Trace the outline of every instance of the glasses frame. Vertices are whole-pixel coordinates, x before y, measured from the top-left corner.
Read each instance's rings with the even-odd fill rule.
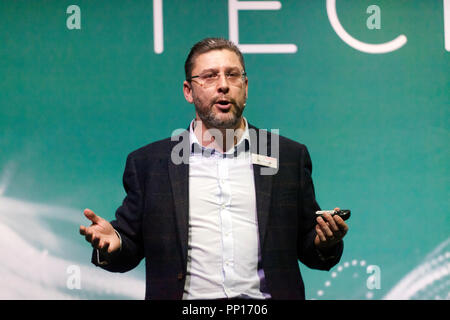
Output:
[[[191,76],[191,77],[186,79],[186,81],[191,82],[196,79],[199,78],[200,80],[201,76],[202,75],[194,75],[196,76]],[[247,76],[247,73],[245,71],[241,71],[241,77],[243,81]],[[224,74],[226,79],[228,79],[227,76],[227,74],[229,74],[232,72],[225,72]],[[199,84],[203,87],[205,83],[200,82]],[[219,74],[221,73],[216,73]]]

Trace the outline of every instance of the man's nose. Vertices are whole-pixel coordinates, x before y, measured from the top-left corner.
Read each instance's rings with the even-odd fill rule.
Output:
[[[217,90],[220,92],[227,93],[229,90],[229,86],[227,77],[224,75],[220,75],[217,84]]]

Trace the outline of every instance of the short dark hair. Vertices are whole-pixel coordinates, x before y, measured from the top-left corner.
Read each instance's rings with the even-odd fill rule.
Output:
[[[237,46],[231,41],[223,38],[205,38],[194,45],[191,49],[187,58],[185,62],[185,72],[186,80],[190,79],[193,67],[194,67],[194,62],[198,55],[214,50],[229,50],[237,54],[245,73],[245,65],[243,56],[241,52]]]

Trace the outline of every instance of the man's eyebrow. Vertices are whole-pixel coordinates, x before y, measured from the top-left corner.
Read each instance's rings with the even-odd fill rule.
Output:
[[[207,68],[209,69],[205,69],[200,72],[201,75],[201,73],[210,72],[218,72],[218,69],[216,68]]]
[[[215,73],[219,72],[218,69],[219,68],[208,68],[203,70],[199,73],[201,74],[207,72],[217,72]],[[233,67],[229,66],[231,67],[225,67],[224,69],[227,71],[233,70],[234,71],[240,71],[240,68],[236,66],[231,66]]]

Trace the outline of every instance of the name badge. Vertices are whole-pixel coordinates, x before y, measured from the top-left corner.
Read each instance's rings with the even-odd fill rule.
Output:
[[[277,163],[277,158],[275,158],[258,154],[256,154],[252,153],[252,163],[255,164],[267,167],[269,167],[277,169],[278,161]]]

